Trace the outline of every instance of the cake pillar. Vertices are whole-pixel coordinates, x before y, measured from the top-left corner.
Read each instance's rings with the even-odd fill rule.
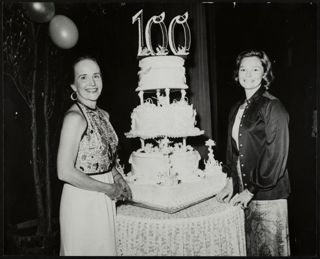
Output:
[[[185,100],[186,92],[183,88],[181,91],[181,100]]]
[[[156,90],[157,102],[157,106],[160,106],[159,102],[160,98],[160,89],[158,89]]]
[[[140,104],[142,105],[144,101],[143,98],[143,91],[139,91],[138,95],[140,99]]]
[[[140,138],[141,146],[142,150],[143,149],[145,148],[145,144],[144,139]]]
[[[184,136],[183,141],[183,147],[186,148],[186,138]]]
[[[168,88],[165,89],[166,99],[166,104],[170,104],[170,89]]]

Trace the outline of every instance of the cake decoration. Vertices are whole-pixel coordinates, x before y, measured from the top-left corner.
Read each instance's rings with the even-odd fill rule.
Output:
[[[169,40],[169,44],[171,49],[175,56],[176,55],[188,55],[191,44],[191,34],[189,26],[187,22],[188,18],[188,12],[185,13],[185,14],[181,16],[177,16],[170,22],[169,31],[169,36],[170,34]],[[176,23],[182,25],[184,32],[185,45],[183,46],[180,45],[177,50],[175,45],[174,36],[174,30]]]
[[[159,55],[169,55],[168,44],[173,55],[186,56],[189,54],[189,50],[191,45],[191,34],[189,26],[187,22],[189,16],[187,12],[182,15],[178,15],[172,19],[169,25],[169,31],[167,31],[167,28],[164,22],[165,16],[164,12],[157,16],[152,16],[148,21],[145,28],[145,32],[144,33],[143,20],[143,10],[138,11],[132,18],[132,25],[136,22],[138,23],[138,57],[152,56]],[[153,25],[159,25],[161,32],[162,44],[157,46],[156,50],[155,52],[152,46],[151,29]],[[181,25],[183,29],[184,35],[184,45],[179,44],[177,50],[176,46],[174,34],[175,27],[177,24]]]
[[[218,161],[214,158],[213,149],[212,147],[216,145],[216,143],[211,139],[210,139],[206,141],[205,145],[208,146],[208,160],[206,161],[204,161],[205,167],[205,173],[212,173],[212,174],[216,173],[220,173],[222,170],[222,163]]]

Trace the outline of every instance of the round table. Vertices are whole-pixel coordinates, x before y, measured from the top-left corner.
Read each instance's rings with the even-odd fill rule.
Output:
[[[123,256],[242,256],[246,255],[244,224],[244,214],[241,208],[217,202],[215,198],[210,199],[178,212],[172,214],[131,205],[122,205],[117,208],[116,228],[117,234],[117,254]]]

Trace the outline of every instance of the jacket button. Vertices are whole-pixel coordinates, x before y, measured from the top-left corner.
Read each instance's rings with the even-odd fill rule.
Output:
[[[244,185],[245,186],[247,186],[246,182]]]
[[[240,133],[239,135],[241,138],[242,134],[242,133]]]
[[[245,116],[246,115],[243,115],[243,119]]]
[[[245,155],[241,154],[239,155],[242,157]]]
[[[242,124],[240,124],[240,127],[242,127]]]
[[[244,174],[243,172],[243,176],[246,176],[245,172]]]
[[[245,166],[243,165],[245,164],[241,164],[241,167]]]
[[[240,144],[240,148],[241,147],[244,145]]]

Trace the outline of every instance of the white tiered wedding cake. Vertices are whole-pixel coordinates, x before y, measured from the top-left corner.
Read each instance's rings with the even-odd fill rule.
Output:
[[[187,137],[202,135],[205,132],[196,127],[196,112],[186,97],[187,86],[185,73],[184,58],[177,56],[167,56],[168,51],[163,48],[158,48],[158,52],[143,58],[139,61],[139,84],[136,90],[140,99],[140,105],[135,108],[131,115],[131,130],[125,135],[130,138],[140,137],[141,148],[131,154],[129,161],[132,170],[125,176],[133,193],[133,201],[139,204],[167,212],[175,212],[213,196],[225,186],[226,175],[221,171],[221,163],[215,160],[212,148],[215,144],[211,139],[206,142],[209,150],[208,161],[205,161],[205,170],[199,170],[200,153],[187,143]],[[179,53],[185,56],[188,54],[185,48],[180,48]],[[174,99],[173,95],[176,91],[180,92],[178,98]],[[144,98],[148,92],[152,97]]]

